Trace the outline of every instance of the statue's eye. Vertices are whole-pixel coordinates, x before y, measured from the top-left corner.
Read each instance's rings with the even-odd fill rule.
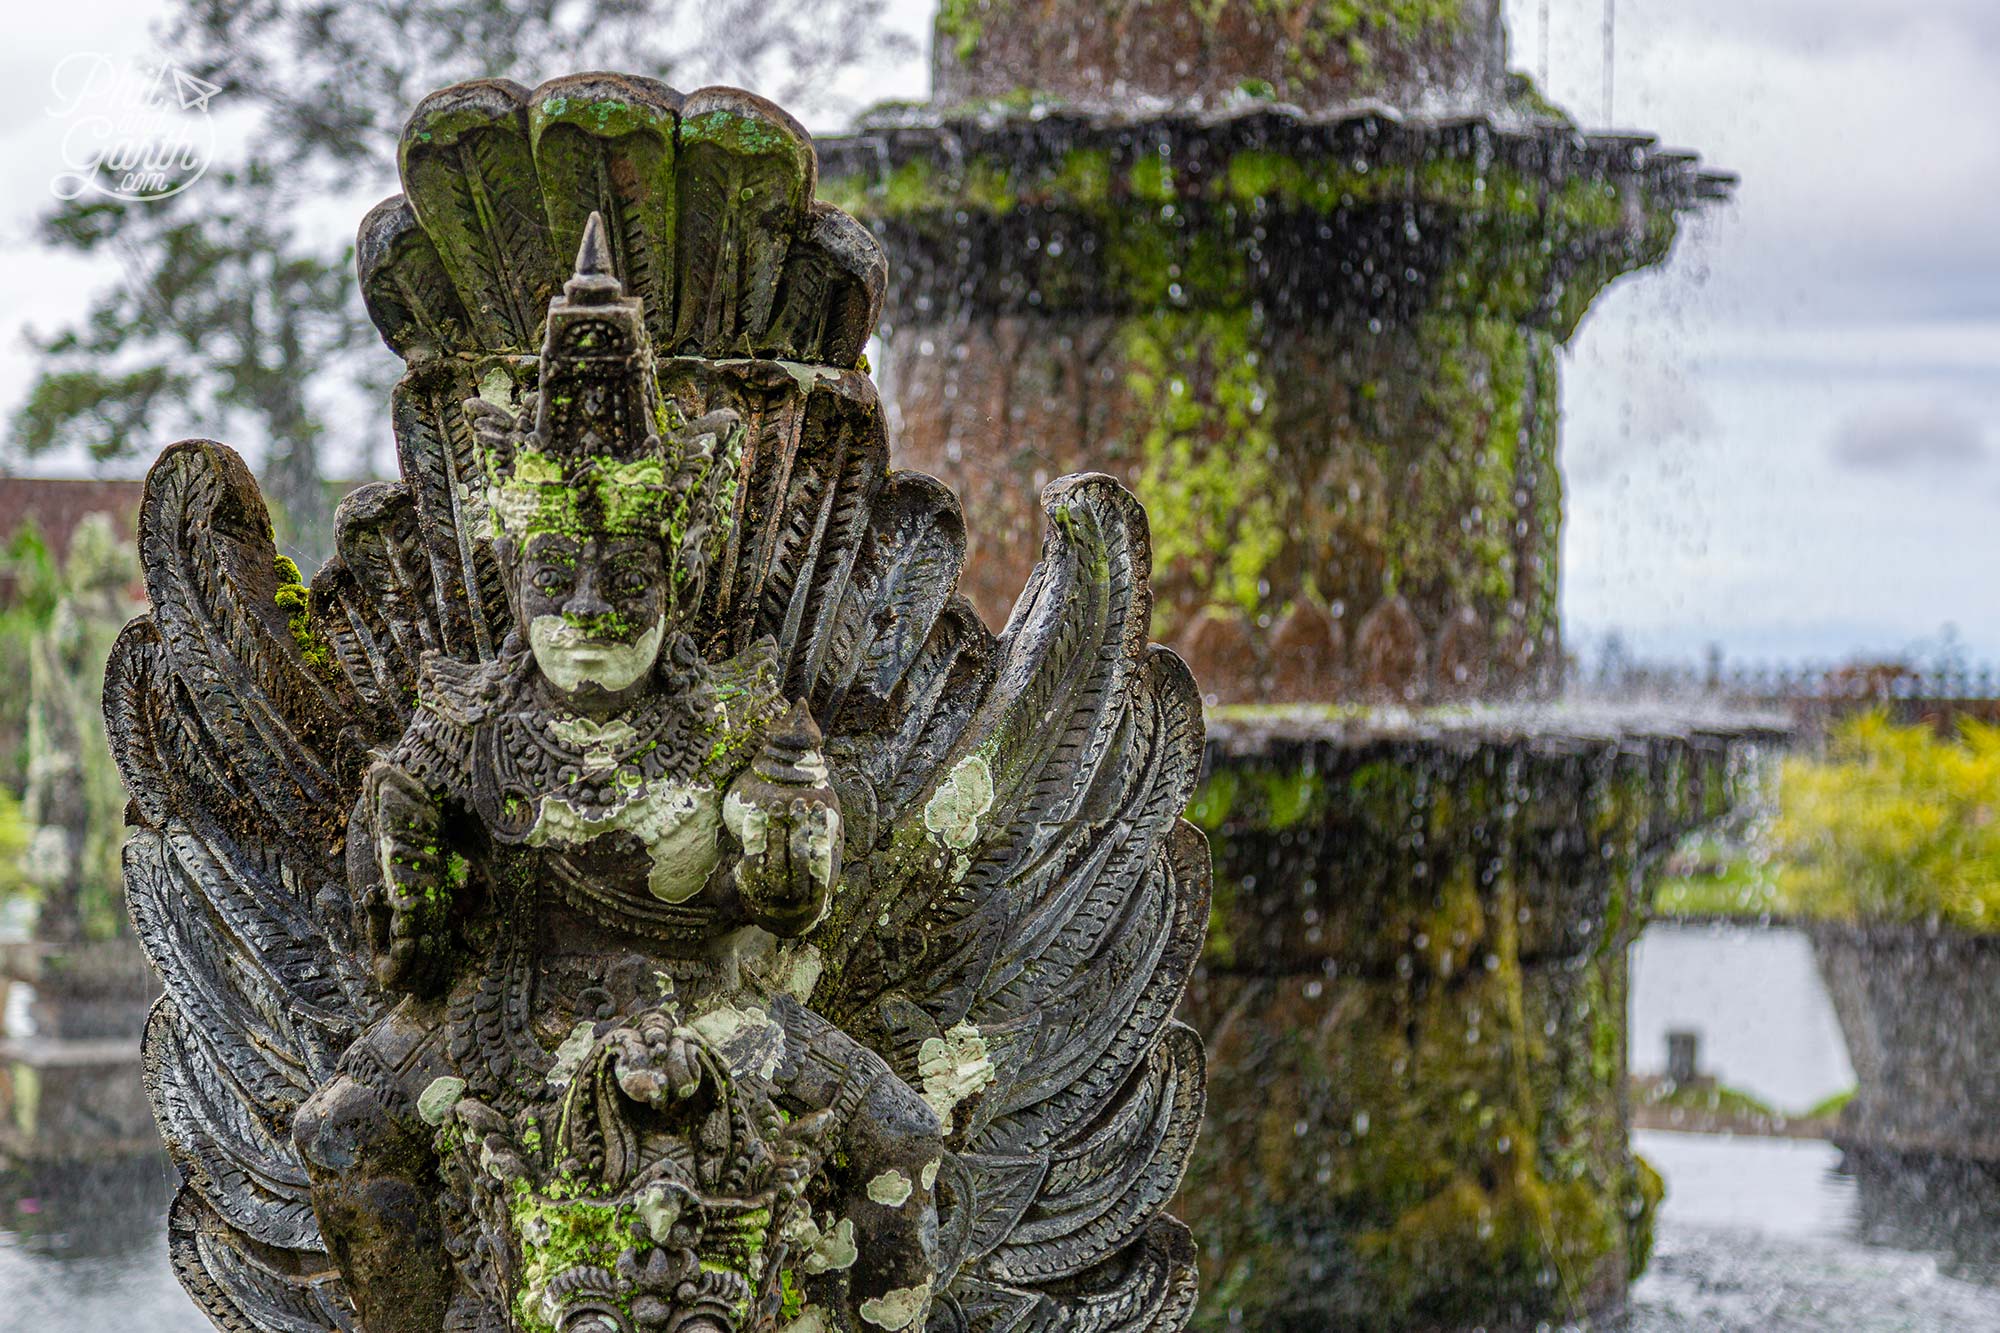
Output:
[[[554,594],[560,592],[567,586],[568,578],[564,571],[551,567],[544,567],[536,572],[533,578],[533,583],[537,590],[545,594]]]
[[[613,590],[618,595],[628,597],[644,593],[649,583],[643,571],[636,569],[626,569],[616,575],[613,582]]]

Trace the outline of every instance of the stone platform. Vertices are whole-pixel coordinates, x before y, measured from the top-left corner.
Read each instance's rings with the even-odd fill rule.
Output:
[[[1783,738],[1782,720],[1555,707],[1428,710],[1211,709],[1207,778],[1189,815],[1210,834],[1217,880],[1208,951],[1183,1012],[1209,1042],[1209,1119],[1180,1203],[1203,1248],[1205,1295],[1197,1326],[1295,1330],[1518,1326],[1614,1313],[1648,1253],[1659,1179],[1630,1152],[1625,1037],[1627,947],[1644,921],[1648,868],[1689,831],[1721,815],[1760,769],[1761,746]]]
[[[1921,1174],[1982,1174],[2000,1182],[2000,937],[1918,925],[1815,922],[1809,928],[1815,954],[1852,1060],[1859,1088],[1835,1129],[1834,1141],[1851,1158],[1883,1170],[1906,1168]]]

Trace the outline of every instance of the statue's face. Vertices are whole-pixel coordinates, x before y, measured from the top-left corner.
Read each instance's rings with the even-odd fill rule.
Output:
[[[656,662],[665,633],[668,587],[661,544],[641,537],[574,537],[544,533],[531,536],[521,555],[517,587],[521,624],[542,674],[558,689],[586,700],[622,694],[648,677]]]

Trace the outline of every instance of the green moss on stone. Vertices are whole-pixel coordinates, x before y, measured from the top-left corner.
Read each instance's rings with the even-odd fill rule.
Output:
[[[1207,604],[1231,606],[1253,615],[1270,593],[1263,572],[1284,545],[1277,440],[1264,411],[1272,389],[1262,373],[1247,313],[1162,311],[1125,325],[1122,342],[1127,390],[1143,408],[1138,417],[1145,425],[1129,475],[1152,525],[1154,567],[1167,578],[1191,581]],[[1157,607],[1155,633],[1167,634],[1172,607]]]
[[[510,1212],[514,1235],[520,1239],[522,1266],[515,1303],[515,1316],[521,1327],[534,1333],[557,1333],[556,1327],[545,1318],[540,1296],[549,1280],[572,1267],[592,1266],[610,1270],[623,1250],[651,1248],[652,1239],[635,1207],[585,1199],[556,1200],[538,1197],[523,1189],[516,1195]]]
[[[330,644],[316,633],[311,622],[309,590],[304,583],[296,563],[280,553],[275,559],[278,586],[274,595],[275,604],[286,614],[288,631],[302,657],[312,669],[325,673],[335,668]]]
[[[1625,1116],[1625,896],[1639,877],[1645,818],[1680,811],[1689,765],[1524,756],[1496,744],[1469,751],[1414,743],[1382,753],[1315,749],[1310,763],[1224,762],[1208,777],[1193,807],[1216,856],[1211,942],[1188,1012],[1212,1040],[1209,1124],[1182,1200],[1202,1246],[1208,1292],[1196,1325],[1222,1329],[1235,1306],[1244,1326],[1426,1328],[1586,1319],[1644,1266],[1660,1191],[1657,1175],[1630,1154]],[[1573,826],[1580,810],[1593,839],[1548,861],[1557,829]]]

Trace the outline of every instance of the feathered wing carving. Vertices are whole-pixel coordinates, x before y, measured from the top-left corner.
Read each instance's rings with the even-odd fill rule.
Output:
[[[1193,1242],[1166,1212],[1202,1115],[1202,1048],[1171,1016],[1204,938],[1209,884],[1206,845],[1180,816],[1201,763],[1200,703],[1179,659],[1147,643],[1149,552],[1144,513],[1109,477],[1069,477],[1049,488],[1045,552],[1003,633],[994,636],[955,590],[966,542],[958,501],[932,478],[889,471],[882,411],[861,357],[879,310],[887,267],[864,228],[814,200],[811,139],[777,107],[734,89],[680,94],[650,79],[586,73],[529,91],[499,80],[460,85],[425,98],[405,130],[400,157],[405,192],[370,213],[358,242],[362,289],[376,327],[409,366],[392,403],[401,479],[361,488],[340,507],[335,554],[302,599],[279,564],[256,487],[234,453],[204,441],[171,448],[149,477],[141,542],[154,608],[120,639],[106,691],[114,744],[134,799],[127,893],[167,992],[147,1032],[147,1068],[159,1118],[186,1180],[171,1226],[177,1271],[220,1328],[351,1329],[355,1321],[315,1225],[288,1121],[382,1000],[354,960],[340,850],[366,755],[403,732],[425,653],[476,663],[498,654],[511,621],[492,552],[475,397],[518,412],[532,395],[542,319],[590,212],[602,216],[618,276],[641,299],[660,354],[660,389],[690,418],[728,407],[747,429],[733,528],[705,591],[701,632],[717,657],[772,639],[788,696],[809,701],[840,789],[848,852],[834,911],[813,937],[827,963],[811,1006],[874,1046],[951,1121],[939,1183],[944,1265],[932,1329],[1178,1329],[1195,1300]]]
[[[877,1039],[906,1077],[930,1091],[965,1071],[947,1165],[949,1298],[968,1329],[1180,1327],[1193,1308],[1193,1242],[1164,1210],[1180,1181],[1202,1112],[1204,1075],[1199,1039],[1171,1019],[1206,932],[1209,864],[1202,836],[1180,818],[1199,769],[1203,739],[1197,692],[1178,658],[1147,643],[1149,554],[1143,511],[1111,478],[1084,475],[1059,481],[1044,495],[1052,523],[1041,560],[997,643],[967,613],[939,618],[931,640],[910,657],[904,701],[932,734],[906,758],[926,775],[886,774],[898,791],[872,883],[854,883],[825,932],[828,952],[849,959],[823,1002]],[[970,664],[974,679],[932,687]],[[943,703],[975,698],[968,716]],[[900,727],[883,750],[900,757]]]
[[[183,1176],[170,1233],[174,1264],[198,1302],[224,1329],[347,1328],[353,1322],[320,1241],[300,1164],[289,1140],[289,1116],[321,1081],[372,1007],[372,997],[340,945],[344,916],[338,849],[357,751],[369,714],[341,673],[302,654],[278,599],[291,571],[280,567],[264,506],[242,461],[218,444],[191,440],[167,451],[149,474],[139,538],[153,610],[127,627],[114,649],[107,678],[106,712],[114,751],[132,798],[124,871],[129,907],[166,991],[146,1025],[146,1079],[164,1138]]]

